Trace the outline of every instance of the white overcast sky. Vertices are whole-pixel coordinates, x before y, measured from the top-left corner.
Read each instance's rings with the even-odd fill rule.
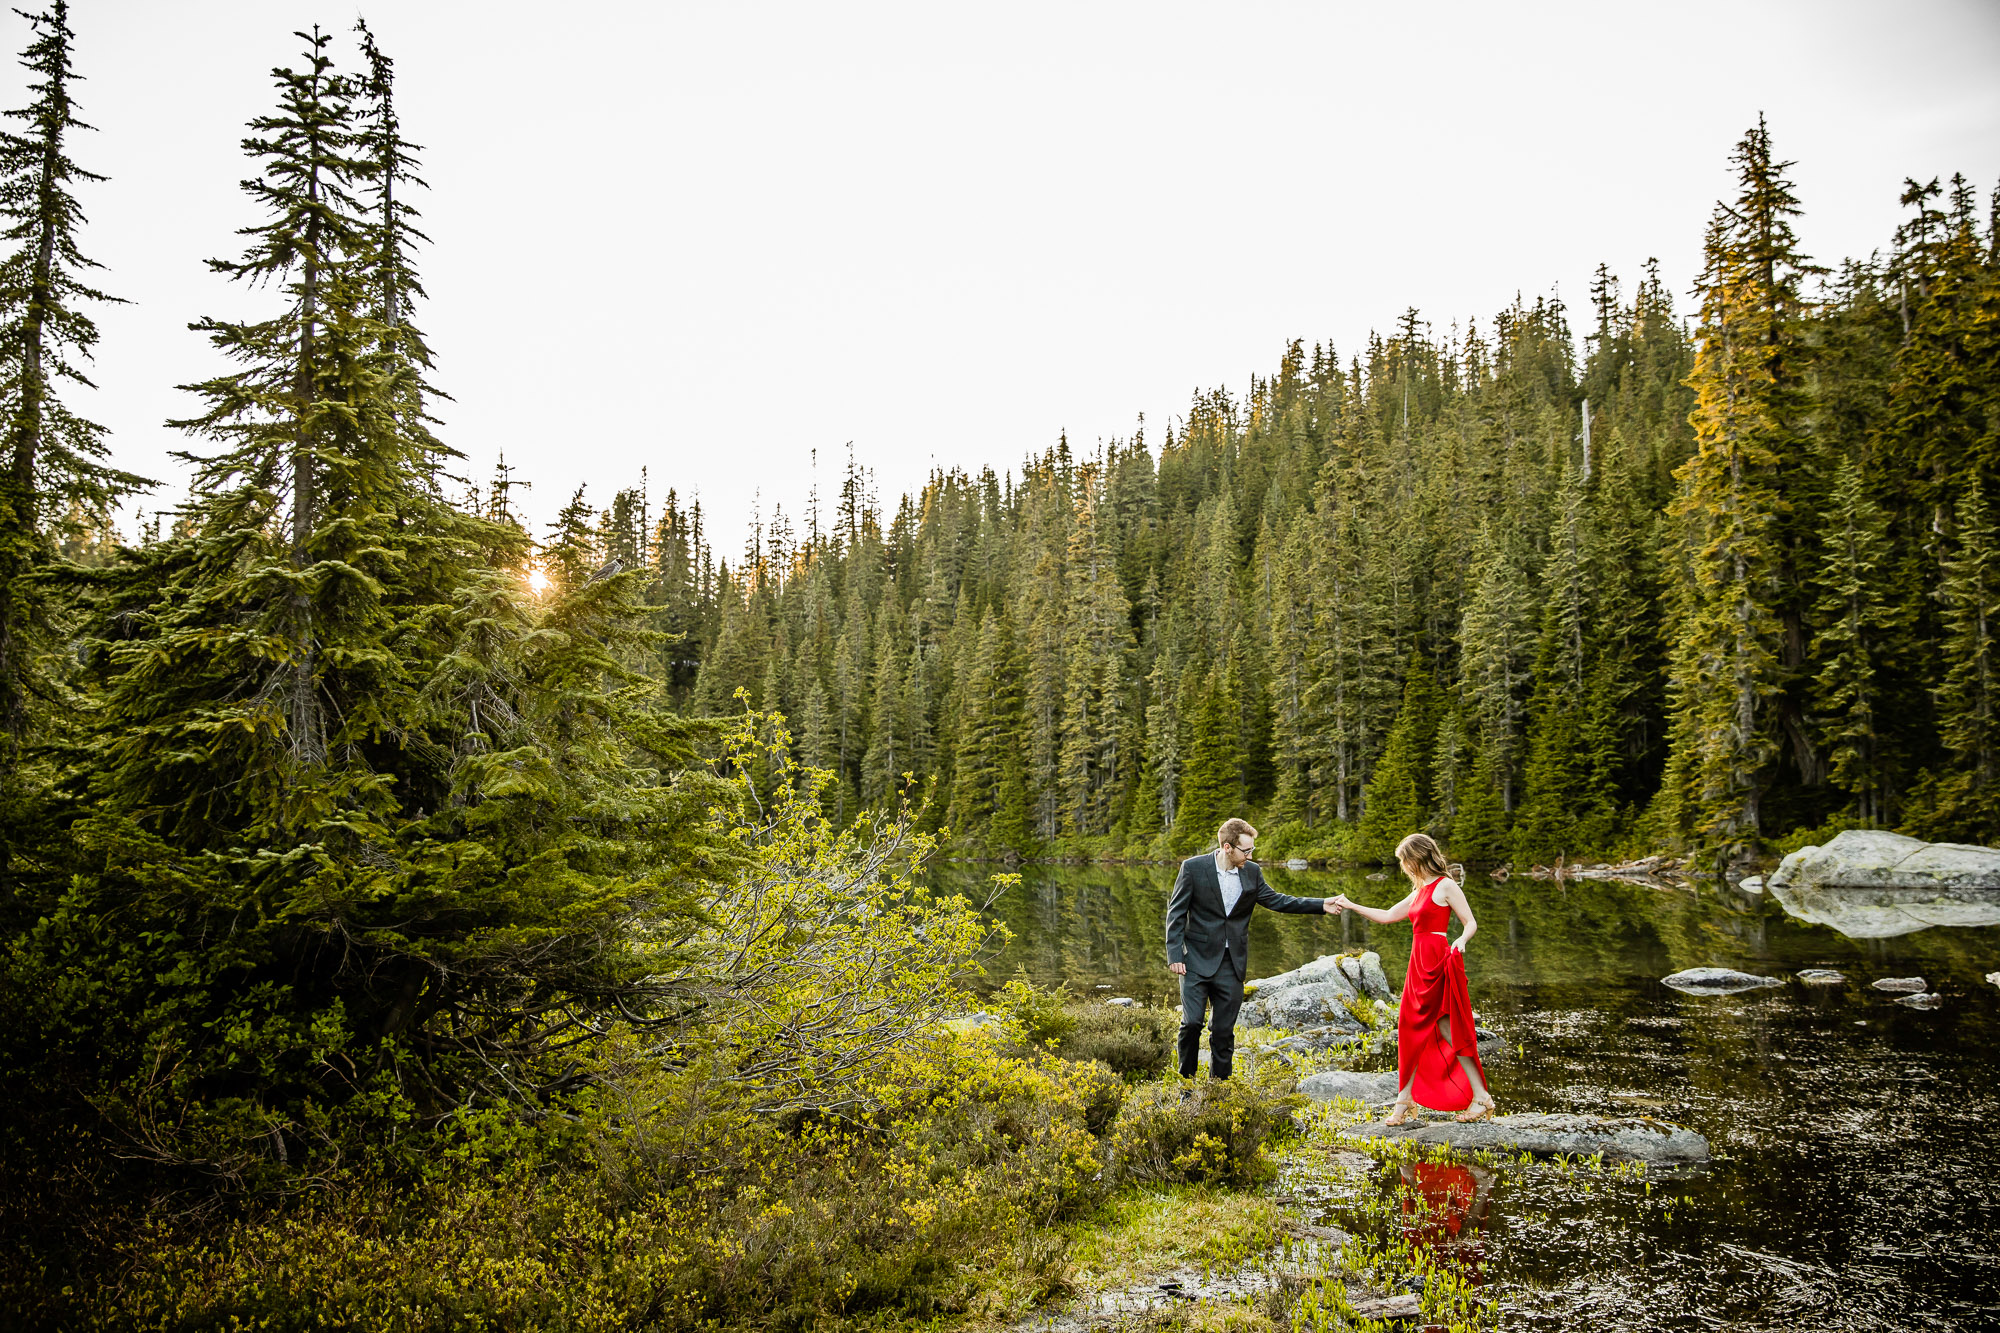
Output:
[[[1287,339],[1332,340],[1344,357],[1412,304],[1439,328],[1556,289],[1578,311],[1600,259],[1630,283],[1655,255],[1684,308],[1710,207],[1731,189],[1727,153],[1761,110],[1795,171],[1807,248],[1826,262],[1887,244],[1903,179],[1966,172],[1986,195],[2000,175],[2000,4],[1996,0],[1673,4],[865,4],[378,2],[363,7],[264,0],[73,0],[85,134],[74,156],[112,180],[83,190],[85,251],[108,266],[102,285],[133,304],[100,311],[99,385],[76,404],[111,428],[118,463],[181,487],[168,420],[193,406],[175,387],[220,368],[189,320],[269,308],[206,271],[204,258],[238,253],[245,121],[275,105],[270,69],[300,60],[293,29],[323,23],[352,60],[351,23],[364,13],[397,66],[402,120],[425,150],[428,305],[419,314],[438,354],[446,435],[482,482],[501,450],[535,485],[528,507],[543,522],[581,481],[600,504],[648,467],[654,494],[699,492],[724,553],[741,545],[755,497],[800,512],[816,447],[823,492],[833,490],[849,439],[890,503],[937,465],[1012,467],[1066,431],[1081,450],[1147,422],[1152,443],[1199,390],[1271,372]],[[7,13],[0,47],[21,49],[27,26]],[[7,105],[22,104],[24,75],[8,67]]]

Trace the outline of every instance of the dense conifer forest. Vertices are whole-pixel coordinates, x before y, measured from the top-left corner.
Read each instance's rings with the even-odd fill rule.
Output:
[[[947,468],[889,505],[854,456],[824,503],[755,523],[740,551],[670,485],[579,491],[541,532],[523,525],[509,469],[474,487],[431,411],[442,390],[423,328],[419,155],[396,115],[394,65],[363,26],[348,57],[314,29],[243,142],[258,221],[212,269],[262,302],[257,319],[199,319],[215,371],[187,388],[188,502],[122,541],[112,515],[149,483],[115,467],[115,440],[75,411],[104,301],[87,243],[90,173],[65,3],[25,18],[31,101],[0,140],[0,953],[0,1293],[32,1292],[50,1326],[189,1327],[299,1314],[296,1293],[340,1291],[361,1311],[464,1280],[527,1303],[489,1326],[595,1326],[816,1326],[826,1312],[965,1310],[964,1257],[1008,1254],[1128,1181],[1249,1178],[1268,1109],[1226,1086],[1194,1102],[1127,1087],[1104,1061],[1057,1059],[1025,1017],[1006,1048],[941,1028],[990,937],[973,905],[923,889],[933,855],[1160,857],[1200,848],[1232,813],[1264,824],[1263,853],[1377,861],[1411,828],[1433,828],[1462,859],[1534,861],[1676,847],[1741,859],[1833,825],[1982,839],[2000,834],[2000,519],[2000,230],[1967,181],[1909,183],[1905,220],[1876,256],[1821,268],[1803,249],[1787,165],[1761,121],[1732,150],[1740,192],[1716,207],[1695,305],[1683,312],[1657,275],[1599,272],[1582,315],[1544,297],[1442,331],[1413,309],[1358,349],[1292,341],[1246,393],[1203,393],[1174,424],[1080,451],[1061,438],[1010,474]],[[1100,1035],[1155,1059],[1164,1033]]]
[[[1062,440],[1007,476],[944,469],[890,510],[853,463],[827,509],[757,524],[741,553],[711,543],[698,510],[670,493],[656,518],[638,491],[621,492],[586,536],[581,497],[556,528],[560,539],[650,570],[645,596],[680,639],[653,667],[683,709],[725,713],[738,697],[791,718],[800,760],[834,772],[833,810],[850,815],[916,781],[962,846],[992,853],[1159,856],[1195,850],[1228,813],[1262,819],[1266,854],[1380,860],[1408,828],[1428,827],[1468,860],[1541,862],[1643,849],[1758,855],[1809,829],[1898,826],[1929,837],[1992,838],[2000,828],[1995,796],[1994,521],[1988,506],[2000,436],[2000,302],[1992,212],[1966,180],[1906,184],[1907,218],[1878,254],[1828,270],[1803,251],[1788,168],[1761,121],[1732,150],[1740,194],[1716,206],[1694,309],[1683,314],[1651,265],[1630,284],[1600,266],[1581,315],[1543,298],[1440,332],[1414,309],[1356,350],[1294,341],[1244,394],[1202,393],[1172,427],[1081,452]]]

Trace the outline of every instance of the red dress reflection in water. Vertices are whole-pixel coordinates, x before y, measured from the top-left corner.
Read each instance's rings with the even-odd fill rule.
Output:
[[[1468,1277],[1477,1282],[1481,1254],[1480,1233],[1486,1219],[1491,1173],[1477,1166],[1429,1162],[1402,1164],[1400,1196],[1404,1237],[1414,1246],[1428,1249],[1442,1257],[1453,1257],[1468,1270]]]
[[[1434,1110],[1457,1111],[1470,1106],[1474,1097],[1473,1083],[1460,1059],[1469,1060],[1483,1088],[1486,1079],[1478,1057],[1476,1033],[1462,953],[1450,946],[1445,933],[1452,909],[1436,901],[1433,893],[1443,876],[1420,889],[1410,914],[1414,937],[1398,1018],[1398,1083],[1416,1103]]]

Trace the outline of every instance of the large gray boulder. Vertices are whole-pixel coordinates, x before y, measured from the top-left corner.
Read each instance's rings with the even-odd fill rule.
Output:
[[[1558,1114],[1516,1114],[1469,1123],[1413,1120],[1395,1128],[1378,1123],[1359,1125],[1340,1132],[1350,1139],[1408,1139],[1421,1144],[1441,1144],[1465,1151],[1482,1150],[1524,1152],[1539,1156],[1601,1154],[1609,1160],[1636,1160],[1659,1164],[1698,1163],[1710,1159],[1707,1139],[1697,1132],[1648,1117],[1614,1118]]]
[[[1245,996],[1265,998],[1280,990],[1304,985],[1325,983],[1346,987],[1349,994],[1359,994],[1342,969],[1340,955],[1327,955],[1316,959],[1290,971],[1267,978],[1250,980],[1245,983]]]
[[[1262,991],[1244,1005],[1243,1016],[1247,1025],[1293,1029],[1328,1026],[1359,1032],[1364,1026],[1346,1007],[1344,1002],[1355,998],[1354,988],[1343,978],[1337,982],[1331,980],[1285,987],[1269,994]]]
[[[1380,956],[1375,951],[1363,952],[1359,959],[1362,988],[1371,998],[1381,1002],[1391,1002],[1396,998],[1381,962]]]
[[[1766,882],[1767,891],[1794,917],[1831,926],[1851,938],[1886,938],[1936,926],[1984,926],[2000,924],[2000,850],[1964,844],[1930,843],[1885,831],[1844,831],[1823,846],[1805,848],[1788,856]]]

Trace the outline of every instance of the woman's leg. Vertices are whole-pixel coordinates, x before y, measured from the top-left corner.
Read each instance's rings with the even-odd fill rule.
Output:
[[[1491,1104],[1492,1100],[1478,1069],[1469,1057],[1459,1054],[1456,1059],[1467,1077],[1472,1093],[1473,1104]],[[1441,1038],[1449,1047],[1452,1043],[1449,1015],[1440,1017],[1438,1031]]]

